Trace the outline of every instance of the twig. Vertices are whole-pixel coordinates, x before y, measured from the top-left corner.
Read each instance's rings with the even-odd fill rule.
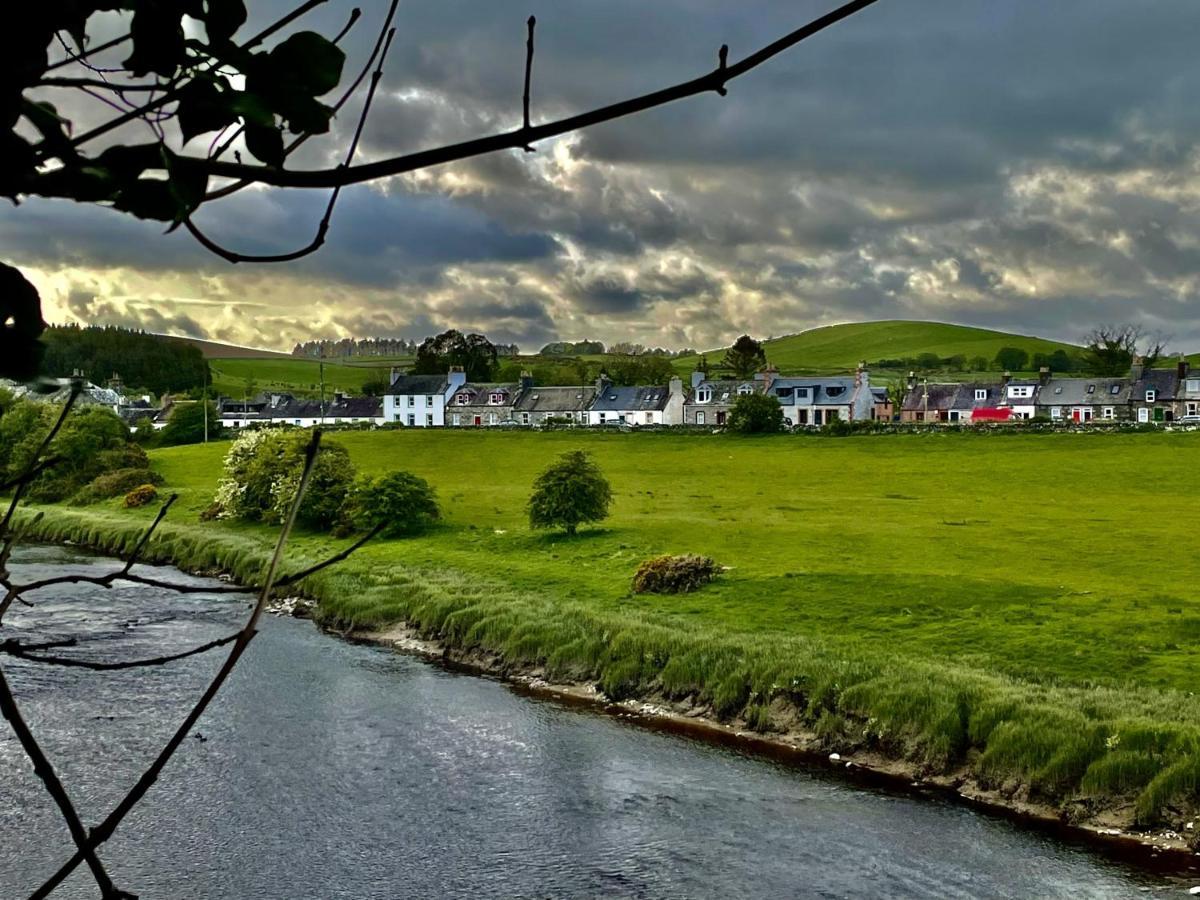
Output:
[[[119,574],[123,576],[128,574],[151,538],[153,534],[168,512],[170,508],[178,498],[178,494],[172,493],[159,510],[155,518],[133,549]]]
[[[522,99],[523,107],[523,128],[527,133],[531,128],[530,116],[530,94],[531,76],[534,53],[534,32],[536,24],[536,19],[535,15],[530,15],[527,21],[528,36],[527,40],[523,95]],[[527,152],[534,152],[534,148],[527,144],[522,148]]]
[[[341,186],[333,189],[313,240],[307,245],[297,250],[281,254],[253,255],[243,254],[227,249],[204,234],[188,216],[183,223],[191,235],[208,250],[232,263],[245,262],[267,263],[291,261],[308,255],[319,249],[325,242],[334,209],[340,194]],[[349,166],[356,152],[378,84],[382,77],[383,68],[395,29],[389,28],[384,39],[377,66],[371,76],[371,81],[342,169]]]
[[[319,448],[321,432],[315,428],[306,451],[304,465],[296,494],[283,525],[257,601],[246,622],[234,641],[228,657],[196,704],[153,762],[103,822],[91,831],[84,845],[49,879],[31,895],[31,900],[47,897],[83,860],[86,853],[108,840],[126,815],[132,810],[158,778],[163,769],[224,684],[257,631],[257,626],[271,591],[286,542],[294,525],[298,511],[308,485]]]
[[[80,53],[76,54],[71,52],[68,58],[47,66],[45,71],[51,71],[68,65],[72,63],[81,62],[87,58],[87,57],[119,45],[131,39],[131,35],[127,34],[116,38]]]
[[[0,712],[10,724],[25,753],[33,764],[34,771],[58,806],[78,849],[76,855],[86,860],[103,898],[128,898],[134,896],[117,890],[89,842],[89,836],[64,786],[22,716],[3,671],[0,666]]]
[[[239,632],[178,653],[149,658],[115,662],[97,662],[68,657],[42,655],[34,652],[38,648],[34,645],[23,646],[11,639],[0,643],[0,652],[24,660],[63,667],[83,668],[95,671],[115,671],[159,666],[206,652],[232,642],[240,636]],[[72,639],[68,645],[77,645]]]
[[[388,523],[382,522],[373,528],[365,535],[337,554],[304,570],[279,578],[276,583],[277,587],[287,586],[298,582],[333,564],[344,560],[379,534]]]

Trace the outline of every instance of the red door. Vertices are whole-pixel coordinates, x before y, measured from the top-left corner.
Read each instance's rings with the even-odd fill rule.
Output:
[[[473,419],[473,424],[476,426],[481,426],[482,422],[482,416],[476,415]]]

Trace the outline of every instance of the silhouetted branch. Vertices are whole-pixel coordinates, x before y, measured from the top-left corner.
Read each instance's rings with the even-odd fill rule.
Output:
[[[29,661],[63,667],[83,668],[96,671],[113,671],[160,666],[172,662],[207,652],[232,642],[239,637],[239,632],[178,653],[149,658],[116,662],[97,662],[67,657],[42,655],[36,652],[39,648],[47,648],[53,644],[31,645],[23,645],[11,639],[0,643],[0,653]],[[59,646],[77,646],[77,642],[72,639],[68,642],[59,642]]]
[[[119,575],[127,575],[137,560],[159,525],[178,498],[178,494],[172,493],[159,510],[155,518],[133,549]]]
[[[103,898],[133,898],[130,894],[117,890],[98,858],[93,847],[88,844],[89,836],[64,786],[22,716],[3,671],[0,666],[0,712],[10,724],[25,753],[33,764],[34,771],[58,806],[78,850],[76,855],[86,860],[99,887]]]
[[[365,535],[337,554],[304,570],[279,578],[276,583],[277,588],[294,584],[331,565],[344,560],[379,534],[388,523],[382,522],[375,526]]]
[[[144,796],[230,675],[244,651],[257,632],[257,626],[272,590],[285,545],[293,527],[310,479],[319,448],[321,432],[315,428],[306,450],[304,465],[296,494],[280,532],[258,599],[244,625],[234,641],[228,657],[196,704],[153,762],[103,822],[91,831],[85,842],[64,865],[31,896],[31,900],[47,897],[78,865],[88,853],[110,838],[120,823]]]
[[[68,49],[68,57],[62,60],[47,66],[46,71],[51,71],[75,63],[81,62],[92,55],[120,45],[131,38],[131,34],[126,34],[79,53],[74,53]]]
[[[649,93],[548,123],[355,166],[316,170],[292,170],[179,156],[172,165],[196,170],[210,176],[240,179],[278,187],[329,188],[375,180],[507,149],[521,148],[533,142],[575,131],[708,92],[720,93],[727,83],[743,75],[806,39],[873,4],[878,0],[853,0],[841,7],[795,30],[731,65],[716,68],[700,77]]]

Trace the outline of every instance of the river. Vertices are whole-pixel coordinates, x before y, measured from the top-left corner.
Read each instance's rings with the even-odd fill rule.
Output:
[[[1088,850],[945,801],[876,790],[672,735],[643,730],[617,718],[519,695],[496,681],[447,671],[428,662],[323,636],[309,622],[269,617],[231,680],[156,785],[100,853],[118,885],[145,898],[701,897],[1162,897],[1185,895],[1189,882],[1124,866]],[[225,649],[151,670],[98,674],[4,660],[13,688],[88,824],[100,821],[177,723],[223,658]],[[66,587],[36,595],[37,607],[11,610],[2,636],[29,639],[83,633],[89,642],[73,652],[112,660],[171,652],[233,632],[246,611],[246,598],[199,594],[179,596],[128,584],[117,588]],[[0,898],[26,896],[68,856],[69,837],[5,723],[0,724]],[[19,550],[12,568],[20,581],[70,571],[108,572],[114,562],[69,548],[33,547]],[[95,897],[83,866],[54,897]],[[158,574],[198,585],[204,581],[161,568]]]

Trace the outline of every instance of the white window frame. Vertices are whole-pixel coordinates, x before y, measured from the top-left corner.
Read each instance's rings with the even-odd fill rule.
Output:
[[[1150,409],[1146,407],[1142,407],[1138,409],[1138,422],[1141,424],[1147,424],[1150,420]]]
[[[696,403],[709,403],[712,399],[712,392],[711,388],[703,387],[705,388],[699,388],[696,393]]]
[[[1200,403],[1194,401],[1186,403],[1186,410],[1185,414],[1189,416],[1194,416],[1200,414]]]
[[[1157,398],[1157,394],[1155,389],[1147,389],[1145,393],[1145,402],[1150,403],[1156,402]]]
[[[451,414],[451,424],[454,426],[461,426],[461,415],[457,413]]]
[[[1058,406],[1055,406],[1050,408],[1050,417],[1053,419],[1062,419],[1062,407]]]
[[[697,411],[695,415],[695,425],[706,425],[706,417],[704,411]]]
[[[754,390],[752,386],[747,384],[743,384],[738,387],[737,392],[740,395],[747,395],[751,394]]]
[[[653,424],[653,411],[647,411],[644,415],[644,420],[646,424]]]
[[[434,427],[434,417],[433,413],[426,413],[425,420],[425,427]]]
[[[416,406],[415,400],[416,401],[415,395],[407,395],[407,407],[412,408]]]
[[[1105,420],[1115,420],[1115,407],[1102,407],[1102,414],[1101,418]]]
[[[493,412],[489,412],[487,415],[487,426],[494,426],[498,424],[498,418],[497,414]]]
[[[529,412],[521,412],[521,422],[523,425],[527,425],[531,424],[531,417]]]
[[[425,405],[431,408],[434,404],[434,399],[433,395],[425,395]]]
[[[987,393],[986,389],[975,389],[974,394],[974,399],[978,401],[979,400],[987,400]]]
[[[407,425],[410,427],[415,427],[416,421],[415,414],[409,413],[407,416]]]

